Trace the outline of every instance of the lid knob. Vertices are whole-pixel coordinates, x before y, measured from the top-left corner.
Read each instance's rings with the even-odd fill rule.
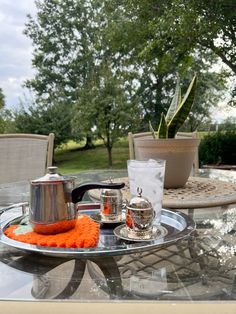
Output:
[[[142,196],[142,190],[139,186],[137,189],[137,192],[138,196],[134,196],[130,201],[128,205],[128,207],[132,208],[141,209],[148,209],[152,208],[152,204],[151,203],[147,198]]]
[[[57,172],[58,167],[54,166],[50,166],[46,169],[48,169],[49,174],[56,174]]]
[[[138,187],[137,190],[138,196],[141,197],[142,195],[142,188]]]
[[[31,181],[31,183],[35,183],[34,184],[45,182],[44,183],[48,182],[53,183],[55,181],[57,181],[57,184],[60,180],[61,182],[65,181],[64,177],[57,173],[57,169],[59,169],[55,166],[51,166],[47,168],[48,172],[42,177]]]

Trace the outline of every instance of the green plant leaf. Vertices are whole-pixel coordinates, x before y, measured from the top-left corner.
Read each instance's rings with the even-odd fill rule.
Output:
[[[175,91],[175,93],[172,99],[170,106],[168,110],[165,118],[167,123],[169,123],[181,103],[181,94],[180,79],[178,75],[177,79]]]
[[[191,82],[185,95],[182,101],[174,115],[168,124],[168,137],[170,138],[174,138],[179,129],[183,124],[188,116],[191,110],[194,101],[196,88],[197,83],[197,79],[196,75],[195,75]]]
[[[154,139],[158,138],[157,137],[154,129],[152,126],[151,121],[149,121],[149,126],[150,132],[151,132]]]
[[[168,129],[167,124],[164,113],[162,113],[161,116],[161,118],[157,133],[158,134],[158,138],[167,138],[168,136],[167,137],[168,133]]]

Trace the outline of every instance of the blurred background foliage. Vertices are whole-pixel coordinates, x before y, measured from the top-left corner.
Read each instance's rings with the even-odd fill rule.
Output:
[[[19,132],[46,134],[55,132],[55,143],[58,148],[70,140],[83,144],[85,148],[92,148],[99,139],[106,148],[109,166],[114,164],[112,151],[122,137],[127,136],[128,132],[146,131],[149,119],[155,128],[158,125],[161,111],[166,112],[174,92],[174,88],[178,72],[181,78],[183,93],[195,72],[198,76],[198,85],[196,99],[191,114],[183,127],[183,131],[209,130],[218,104],[223,102],[227,106],[235,106],[235,75],[236,71],[235,52],[236,5],[234,0],[198,0],[81,0],[36,0],[37,13],[34,17],[28,16],[25,26],[25,34],[31,41],[33,46],[32,65],[35,69],[35,76],[24,84],[31,91],[32,99],[22,99],[17,109],[10,111],[5,108],[4,96],[0,88],[0,133]],[[226,122],[232,126],[235,121]]]

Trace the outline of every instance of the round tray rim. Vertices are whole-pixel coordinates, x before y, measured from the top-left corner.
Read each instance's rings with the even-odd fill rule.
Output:
[[[127,248],[122,248],[117,245],[117,247],[112,249],[100,248],[96,248],[76,249],[47,247],[28,244],[10,239],[4,233],[5,228],[14,220],[14,221],[18,218],[20,219],[22,216],[15,217],[6,221],[1,225],[0,242],[4,244],[29,253],[35,253],[39,254],[53,257],[72,258],[84,258],[95,257],[114,256],[123,255],[141,252],[168,245],[183,239],[189,236],[194,231],[196,227],[195,223],[192,218],[185,214],[181,212],[176,211],[167,209],[162,209],[162,218],[165,217],[165,219],[171,218],[175,217],[176,221],[180,223],[181,221],[185,223],[184,229],[180,231],[173,235],[167,235],[164,242],[151,240],[150,242],[145,241],[143,242],[135,242],[135,243],[131,241]],[[98,210],[98,204],[91,203],[93,204],[86,204],[83,208],[83,204],[80,209],[84,212],[94,210]]]

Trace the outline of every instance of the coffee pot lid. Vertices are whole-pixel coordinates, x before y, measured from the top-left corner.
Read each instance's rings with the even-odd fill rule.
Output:
[[[42,177],[31,181],[31,183],[41,183],[45,182],[62,181],[60,182],[65,181],[65,179],[64,177],[57,173],[57,169],[59,169],[55,166],[51,166],[46,169],[48,169],[48,173]]]
[[[132,208],[143,209],[148,209],[152,208],[152,204],[151,203],[146,197],[142,196],[142,190],[139,186],[137,189],[138,196],[134,196],[133,199],[132,197],[128,205],[128,207]]]

